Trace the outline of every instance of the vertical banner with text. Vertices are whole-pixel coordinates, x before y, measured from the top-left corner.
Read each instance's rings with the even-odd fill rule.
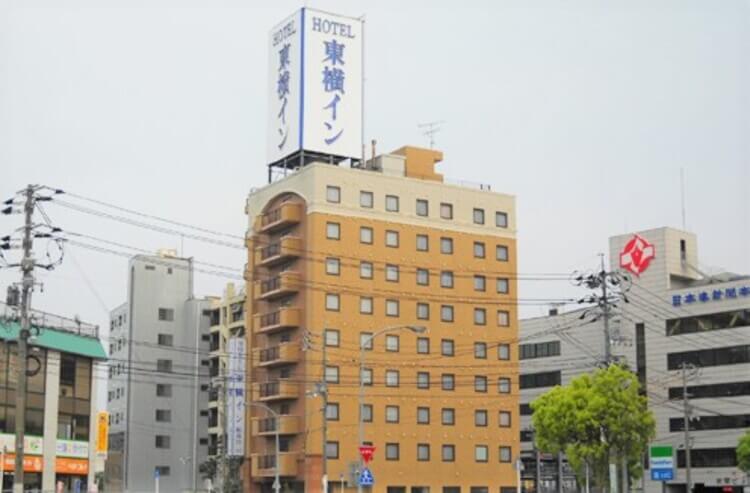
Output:
[[[227,401],[226,406],[227,456],[244,456],[245,416],[245,404],[246,394],[245,390],[246,352],[246,343],[243,337],[231,337],[228,342],[228,366],[226,388]]]

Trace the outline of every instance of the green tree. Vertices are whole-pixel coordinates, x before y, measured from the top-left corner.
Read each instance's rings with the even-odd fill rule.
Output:
[[[748,431],[741,437],[740,437],[736,451],[736,453],[738,464],[738,468],[743,471],[750,473],[750,431]]]
[[[646,397],[640,394],[637,377],[625,367],[616,364],[575,378],[567,386],[557,386],[532,402],[536,447],[550,453],[564,452],[579,478],[583,478],[587,464],[595,483],[603,487],[608,486],[608,471],[610,460],[619,465],[626,461],[630,479],[639,479],[642,473],[642,459],[650,440],[655,436],[655,423],[652,413],[648,410]]]

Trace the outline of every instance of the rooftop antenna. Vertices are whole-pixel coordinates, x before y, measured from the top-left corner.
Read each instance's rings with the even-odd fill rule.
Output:
[[[429,137],[429,145],[430,149],[434,149],[435,140],[434,138],[436,133],[441,130],[441,125],[445,123],[445,121],[435,121],[423,123],[416,125],[421,129],[425,129],[422,134]]]

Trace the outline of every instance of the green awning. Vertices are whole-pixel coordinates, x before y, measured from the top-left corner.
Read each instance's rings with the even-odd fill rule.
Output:
[[[103,346],[97,338],[79,335],[68,331],[53,328],[41,327],[40,335],[31,340],[31,345],[51,349],[62,352],[75,354],[92,358],[106,360],[107,356]],[[0,319],[0,339],[8,341],[17,341],[20,330],[20,326],[19,322]]]

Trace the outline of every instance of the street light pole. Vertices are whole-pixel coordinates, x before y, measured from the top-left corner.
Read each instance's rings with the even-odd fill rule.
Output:
[[[279,493],[281,486],[279,477],[280,461],[280,439],[279,435],[280,421],[278,413],[268,406],[264,404],[245,401],[244,406],[253,406],[261,408],[267,411],[274,417],[275,427],[275,469],[274,467],[275,475],[273,486],[275,493]]]
[[[375,337],[385,333],[404,330],[408,330],[416,334],[427,332],[427,328],[423,326],[402,325],[398,326],[387,327],[372,334],[360,342],[360,362],[359,367],[360,371],[359,378],[359,394],[358,403],[359,407],[358,418],[358,441],[360,447],[364,445],[364,429],[363,412],[365,388],[363,376],[365,365],[365,349],[371,343]],[[361,475],[364,465],[361,456],[359,462],[359,472]],[[358,493],[362,493],[362,486],[359,480],[357,482],[357,489]]]

